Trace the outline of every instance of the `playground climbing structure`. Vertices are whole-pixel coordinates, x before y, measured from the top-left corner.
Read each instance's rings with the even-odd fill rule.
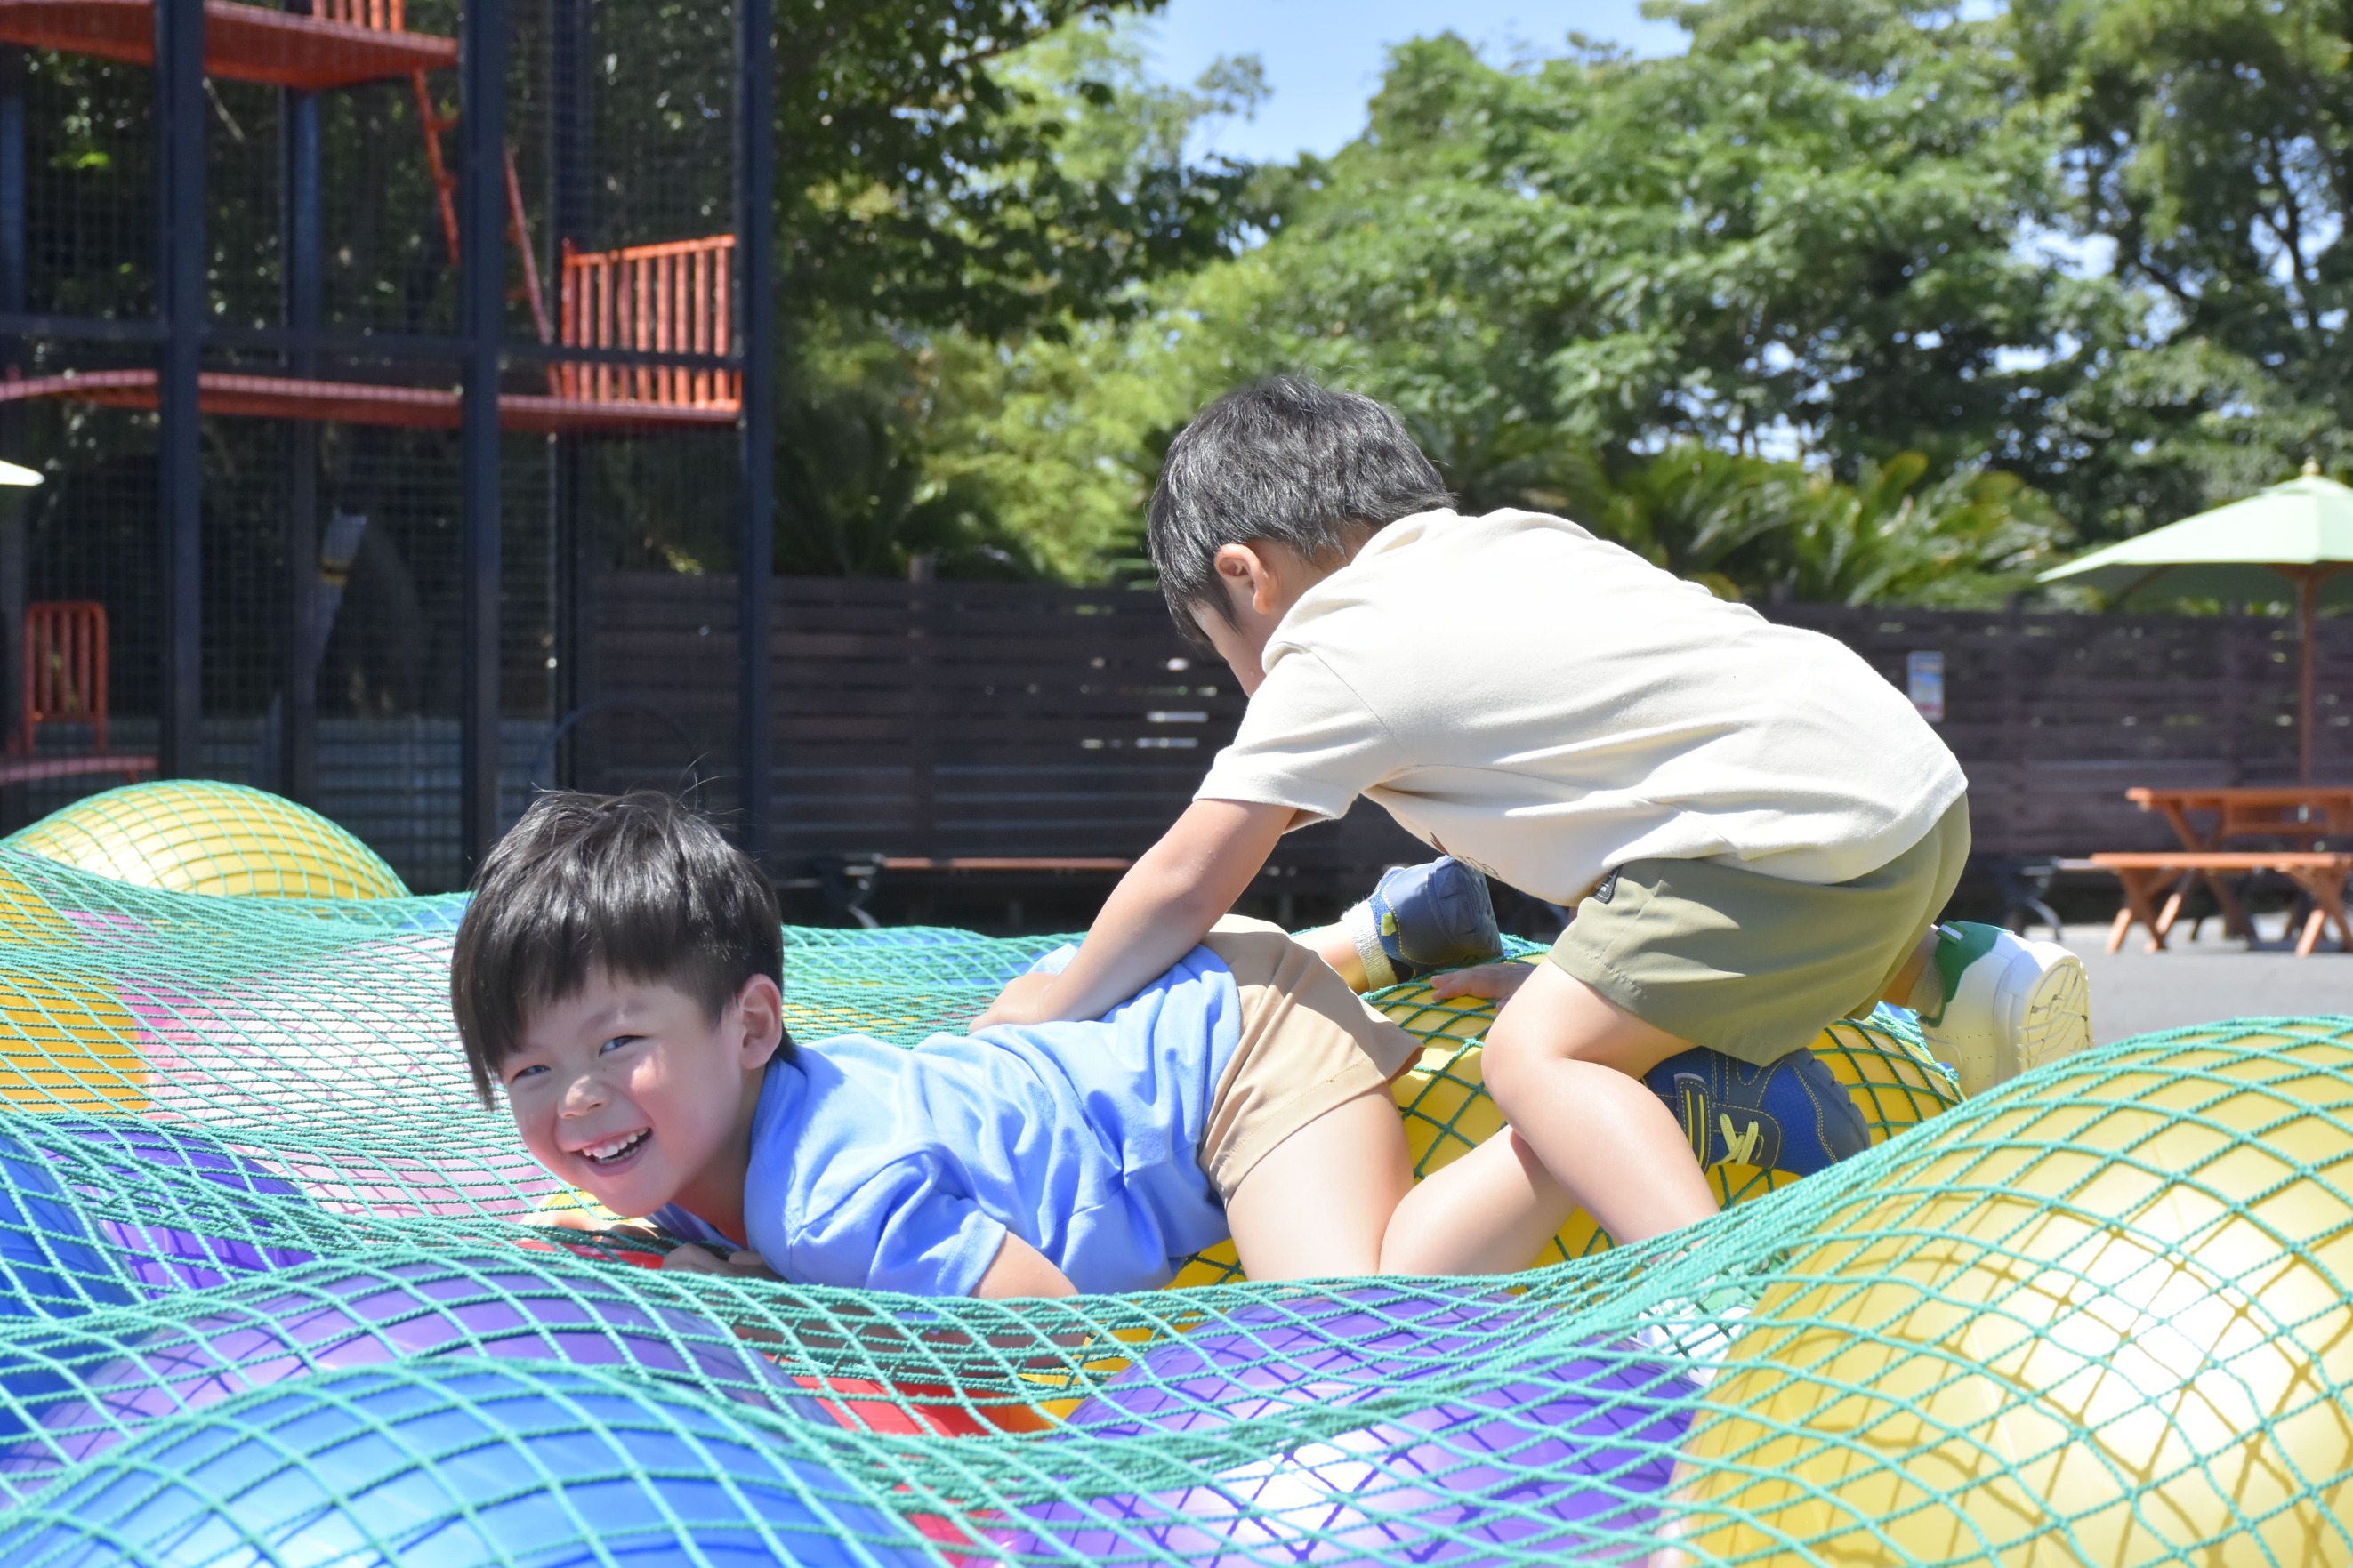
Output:
[[[451,886],[511,812],[538,742],[585,700],[579,606],[630,515],[676,517],[699,564],[768,560],[769,466],[743,430],[766,427],[769,346],[765,233],[746,233],[740,214],[768,215],[769,153],[741,106],[768,102],[769,5],[693,4],[661,16],[596,0],[0,0],[0,447],[43,466],[53,482],[0,519],[0,652],[17,661],[30,604],[100,601],[113,627],[114,724],[164,776],[198,773],[272,786],[351,819],[364,765],[339,724],[408,724],[444,826],[401,865],[422,886]],[[367,519],[337,621],[322,624],[321,537],[342,516]],[[58,783],[0,802],[0,816],[22,822],[88,786]]]

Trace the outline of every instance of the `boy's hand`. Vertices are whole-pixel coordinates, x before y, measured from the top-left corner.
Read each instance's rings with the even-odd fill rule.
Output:
[[[735,1251],[723,1260],[714,1252],[700,1245],[687,1244],[674,1248],[662,1259],[661,1269],[740,1279],[774,1280],[780,1277],[768,1268],[759,1254],[747,1250]]]
[[[1433,998],[1442,1000],[1459,997],[1506,999],[1514,994],[1535,972],[1535,966],[1522,963],[1500,963],[1483,964],[1435,975],[1430,983]]]
[[[1017,978],[973,1026],[1098,1018],[1146,985],[1191,951],[1255,878],[1295,815],[1290,806],[1206,799],[1193,802],[1158,843],[1146,851],[1115,886],[1077,952],[1060,974]]]
[[[1046,973],[1027,973],[1009,981],[988,1008],[971,1021],[970,1028],[975,1031],[997,1024],[1031,1024],[1045,1021],[1053,1015],[1045,1010],[1048,992],[1056,976]]]

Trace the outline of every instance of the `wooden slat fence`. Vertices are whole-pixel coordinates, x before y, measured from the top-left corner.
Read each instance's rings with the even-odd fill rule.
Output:
[[[1245,704],[1228,670],[1176,637],[1155,593],[1025,584],[780,578],[775,605],[776,809],[781,858],[867,849],[904,856],[1132,857],[1181,810],[1211,755],[1231,734]],[[2122,799],[2127,786],[2273,782],[2293,777],[2295,647],[2292,626],[2262,619],[2039,615],[1786,605],[1766,613],[1844,641],[1900,686],[1909,653],[1935,650],[1945,656],[1947,715],[1940,729],[1969,771],[1979,853],[2006,855],[2168,847],[2169,833]],[[588,787],[674,786],[694,763],[716,808],[733,806],[733,581],[719,575],[609,574],[592,590],[590,691],[608,706],[578,726],[578,775]],[[1287,838],[1276,863],[1305,890],[1348,883],[1418,847],[1377,809],[1361,806],[1346,822]],[[2353,773],[2353,625],[2323,624],[2319,762],[2327,777]]]
[[[818,853],[876,850],[897,856],[1131,857],[1148,846],[1186,805],[1211,754],[1231,736],[1245,703],[1224,665],[1178,638],[1155,593],[1023,584],[780,578],[774,613],[776,850],[784,864]],[[741,798],[733,759],[734,644],[732,578],[627,574],[602,577],[593,588],[591,691],[614,706],[581,723],[576,776],[590,787],[676,786],[691,756],[702,759],[706,801],[728,810]],[[1291,837],[1275,861],[1284,874],[1312,884],[1414,854],[1419,847],[1376,808],[1362,808],[1343,824]]]
[[[1829,634],[1853,648],[1900,687],[1909,652],[1934,650],[1945,655],[1947,718],[1937,727],[1969,773],[1977,850],[1992,855],[2082,854],[2100,849],[2168,848],[2177,843],[2167,826],[2122,798],[2127,787],[2287,783],[2295,781],[2297,646],[2293,623],[2273,618],[1996,613],[1790,605],[1767,608],[1773,617]],[[2353,775],[2353,621],[2322,621],[2318,641],[2316,771],[2324,781]]]

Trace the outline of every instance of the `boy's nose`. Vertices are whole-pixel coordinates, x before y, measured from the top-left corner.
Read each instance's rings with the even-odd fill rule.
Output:
[[[566,1115],[575,1115],[600,1108],[607,1097],[603,1085],[595,1073],[581,1073],[571,1078],[565,1086],[560,1102],[561,1112]]]

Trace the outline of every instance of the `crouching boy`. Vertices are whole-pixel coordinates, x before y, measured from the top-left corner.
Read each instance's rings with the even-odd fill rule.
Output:
[[[501,1089],[525,1146],[553,1174],[613,1210],[734,1253],[730,1264],[812,1284],[994,1298],[1136,1289],[1165,1284],[1183,1258],[1230,1235],[1254,1279],[1519,1268],[1567,1216],[1556,1205],[1466,1191],[1419,1230],[1395,1222],[1412,1179],[1401,1122],[1386,1086],[1416,1055],[1413,1038],[1365,1005],[1322,959],[1271,925],[1231,919],[1102,1017],[937,1036],[911,1049],[855,1035],[796,1045],[781,1023],[782,942],[778,910],[767,879],[710,825],[665,796],[543,795],[487,858],[455,943],[452,1006],[477,1089],[488,1105]],[[670,1261],[707,1268],[713,1261],[682,1247]]]
[[[1515,987],[1486,1037],[1485,1079],[1511,1128],[1447,1172],[1486,1166],[1497,1195],[1528,1182],[1573,1195],[1621,1243],[1703,1220],[1716,1205],[1701,1169],[1716,1140],[1692,1131],[1752,1119],[1788,1075],[1774,1071],[1831,1022],[1888,1000],[1917,1011],[1929,1044],[1971,1093],[2090,1041],[2082,963],[2063,948],[1941,918],[1970,848],[1965,778],[1952,753],[1890,684],[1839,644],[1721,601],[1564,518],[1512,510],[1464,516],[1395,414],[1369,399],[1278,376],[1219,398],[1171,444],[1149,514],[1149,544],[1173,616],[1226,659],[1250,702],[1236,739],[1212,763],[1191,806],[1115,887],[1077,954],[1060,973],[1017,979],[978,1022],[993,1026],[1090,1015],[1188,948],[1257,877],[1282,834],[1372,799],[1425,843],[1576,914],[1546,963],[1486,977],[1491,994]],[[1689,1097],[1724,1110],[1679,1119],[1643,1081],[1675,1059],[1696,1060]],[[1358,943],[1368,973],[1394,958],[1384,922],[1367,922]]]

